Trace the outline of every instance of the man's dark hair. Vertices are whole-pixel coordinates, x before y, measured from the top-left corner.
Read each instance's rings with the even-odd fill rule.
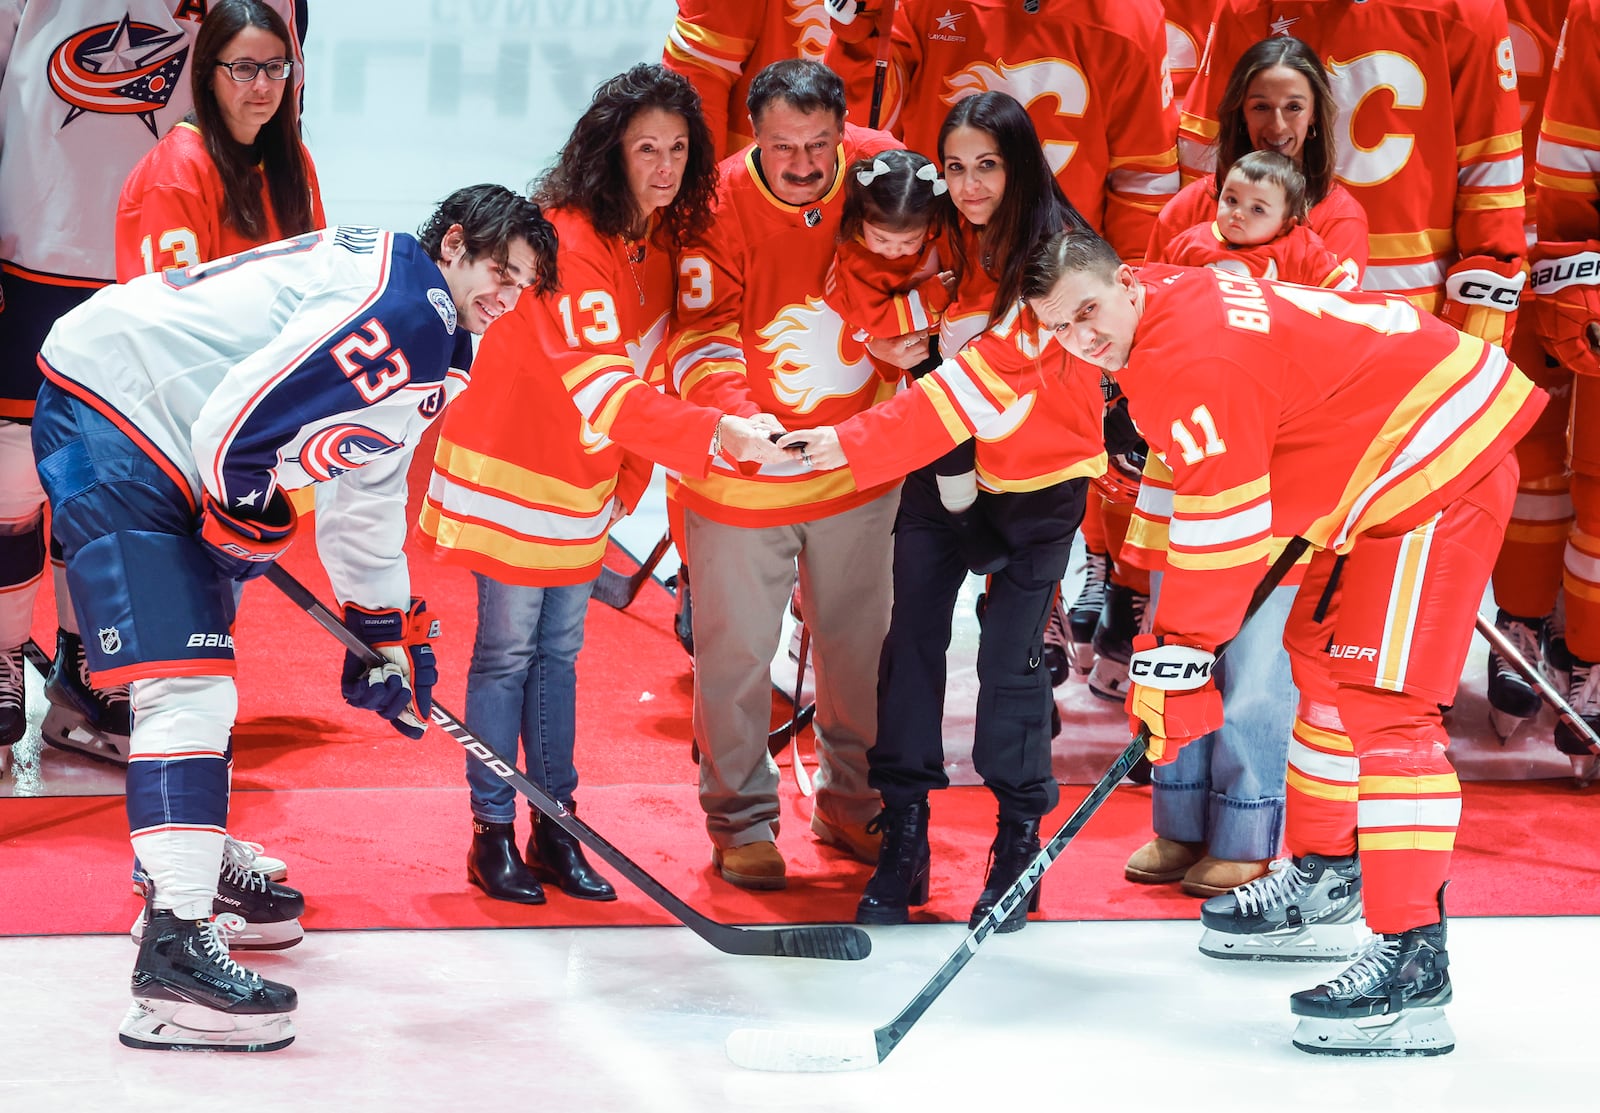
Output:
[[[536,256],[538,277],[532,288],[537,295],[555,289],[557,278],[557,235],[537,204],[501,185],[486,183],[458,189],[443,200],[417,233],[419,243],[433,261],[441,260],[443,239],[453,225],[461,225],[468,260],[487,255],[502,267],[507,263],[511,244],[517,237],[526,238]]]
[[[781,101],[802,113],[829,111],[841,124],[847,111],[844,83],[834,71],[820,62],[804,59],[786,59],[769,65],[760,71],[751,82],[746,103],[752,121],[758,123],[763,112],[773,101]]]
[[[1027,301],[1047,296],[1064,276],[1070,273],[1089,272],[1108,282],[1113,281],[1123,262],[1113,247],[1103,238],[1091,230],[1084,228],[1059,232],[1045,239],[1027,258],[1021,280],[1021,296]]]

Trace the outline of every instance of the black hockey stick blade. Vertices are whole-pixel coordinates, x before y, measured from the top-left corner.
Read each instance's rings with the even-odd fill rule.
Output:
[[[746,928],[714,921],[688,905],[593,829],[574,816],[561,803],[526,778],[468,730],[458,718],[435,702],[431,712],[431,721],[481,763],[512,786],[546,816],[596,854],[679,921],[718,950],[730,954],[851,961],[867,958],[871,950],[870,936],[854,925],[796,925],[779,928]],[[375,665],[383,659],[346,629],[339,617],[287,571],[274,564],[264,575],[351,652]]]
[[[1068,818],[1011,885],[913,999],[888,1023],[869,1031],[739,1029],[729,1035],[725,1045],[728,1056],[737,1065],[748,1069],[785,1072],[837,1072],[871,1068],[888,1056],[1000,924],[1023,904],[1049,867],[1094,814],[1145,751],[1149,738],[1148,728],[1143,726]],[[1307,547],[1307,541],[1297,536],[1290,541],[1253,592],[1242,622],[1249,622]],[[1215,651],[1218,659],[1226,651],[1226,643]]]
[[[656,544],[645,560],[633,574],[626,576],[609,568],[603,567],[592,591],[592,599],[617,609],[625,609],[634,601],[642,587],[648,580],[672,543],[670,533],[664,535]]]

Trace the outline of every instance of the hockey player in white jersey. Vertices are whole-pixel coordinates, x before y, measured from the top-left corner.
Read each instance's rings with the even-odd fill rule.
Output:
[[[403,543],[407,466],[418,439],[468,381],[457,347],[513,306],[521,288],[554,283],[556,238],[537,206],[500,186],[474,186],[448,197],[417,236],[340,226],[103,290],[58,321],[38,356],[43,375],[31,437],[95,682],[128,684],[134,712],[126,797],[132,844],[148,882],[147,913],[120,1040],[136,1048],[268,1051],[291,1043],[295,990],[247,970],[229,957],[229,934],[250,927],[279,947],[299,937],[300,895],[224,863],[228,745],[237,706],[232,628],[240,583],[265,571],[296,536],[296,517],[286,492],[316,484],[317,547],[349,627],[387,659],[378,669],[347,655],[341,683],[346,701],[378,713],[409,737],[422,737],[437,671],[428,641],[436,631],[422,601],[412,597]]]

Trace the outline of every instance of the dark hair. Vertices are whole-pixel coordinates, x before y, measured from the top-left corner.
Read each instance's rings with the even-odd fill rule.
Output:
[[[1304,145],[1300,169],[1305,178],[1308,207],[1320,203],[1333,187],[1336,160],[1335,125],[1337,108],[1324,67],[1313,50],[1301,40],[1286,35],[1260,40],[1245,51],[1233,68],[1217,107],[1218,131],[1214,145],[1216,166],[1215,185],[1218,191],[1231,164],[1253,149],[1244,115],[1244,103],[1252,82],[1264,71],[1281,66],[1298,72],[1306,78],[1314,100],[1313,119]]]
[[[796,58],[774,62],[757,73],[750,85],[746,100],[747,108],[754,123],[772,101],[781,100],[802,113],[809,113],[821,110],[831,112],[841,124],[846,112],[845,86],[842,80],[832,69],[820,62]]]
[[[261,0],[219,0],[204,17],[196,39],[190,77],[193,100],[192,118],[223,183],[224,222],[251,239],[264,237],[268,231],[256,169],[258,155],[273,213],[285,238],[312,230],[311,182],[300,139],[299,104],[291,72],[276,112],[261,128],[252,147],[237,142],[229,131],[212,85],[221,71],[217,64],[223,50],[246,27],[257,27],[281,40],[288,58],[294,61],[294,39],[280,14]]]
[[[427,221],[418,229],[417,238],[429,257],[437,262],[442,257],[442,243],[451,226],[461,225],[467,258],[471,260],[487,254],[502,266],[508,261],[512,241],[520,237],[528,241],[536,256],[538,279],[533,288],[535,294],[543,294],[555,289],[557,281],[557,234],[536,203],[498,184],[486,183],[457,189],[441,202]]]
[[[1274,151],[1252,151],[1240,157],[1229,169],[1228,175],[1239,174],[1247,181],[1254,183],[1266,181],[1278,186],[1284,191],[1286,204],[1286,220],[1291,223],[1298,223],[1304,220],[1309,210],[1305,177],[1291,159]]]
[[[1113,247],[1093,230],[1078,228],[1056,233],[1048,237],[1032,251],[1026,261],[1019,294],[1025,301],[1047,296],[1065,274],[1086,271],[1097,275],[1108,282],[1113,281],[1122,261]]]
[[[1020,296],[1022,274],[1027,261],[1037,245],[1064,228],[1089,228],[1088,224],[1063,193],[1046,160],[1036,131],[1022,104],[1006,93],[990,91],[963,98],[951,108],[938,135],[940,162],[944,162],[947,137],[958,128],[971,127],[992,136],[1006,171],[1005,188],[994,213],[980,236],[984,255],[992,261],[985,270],[998,284],[989,318],[997,325]],[[958,212],[952,203],[945,210],[958,286],[971,262],[966,257]]]
[[[627,182],[622,144],[627,127],[640,112],[658,108],[682,117],[688,133],[688,156],[680,189],[672,202],[661,210],[657,235],[666,246],[681,247],[709,227],[717,184],[716,155],[697,92],[687,79],[659,64],[639,64],[601,84],[553,163],[529,188],[534,199],[545,207],[574,209],[585,214],[600,235],[631,237],[637,232],[640,214]]]
[[[943,190],[936,192],[937,169],[931,161],[919,153],[901,149],[892,149],[858,161],[850,167],[845,184],[845,198],[837,239],[844,243],[860,234],[862,225],[869,222],[890,232],[909,232],[930,226],[944,211]],[[870,180],[864,183],[861,176],[868,176]]]

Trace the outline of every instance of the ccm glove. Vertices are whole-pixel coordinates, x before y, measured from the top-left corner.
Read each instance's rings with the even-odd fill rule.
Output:
[[[397,609],[369,610],[353,604],[346,604],[343,615],[344,626],[385,658],[381,665],[371,665],[347,651],[341,679],[342,697],[353,706],[373,711],[409,738],[420,739],[425,732],[431,709],[431,692],[439,677],[435,657],[429,641],[439,635],[439,625],[422,600],[413,598],[407,612]]]
[[[1519,261],[1503,261],[1490,256],[1475,255],[1461,259],[1447,274],[1445,283],[1446,299],[1439,311],[1439,316],[1457,329],[1503,348],[1508,347],[1512,336],[1519,299],[1527,277]]]
[[[826,7],[828,12],[836,22],[842,25],[849,25],[861,11],[861,5],[860,0],[826,0]]]
[[[1535,296],[1529,307],[1534,328],[1546,352],[1563,367],[1578,374],[1600,375],[1600,355],[1596,355],[1600,339],[1600,241],[1537,244],[1532,255],[1530,288]]]
[[[1129,667],[1130,689],[1125,703],[1132,731],[1137,732],[1142,724],[1150,729],[1147,757],[1155,766],[1172,763],[1183,744],[1217,729],[1223,724],[1222,698],[1211,677],[1215,654],[1196,647],[1166,642],[1166,638],[1144,633],[1135,637]]]
[[[263,574],[283,553],[292,541],[297,525],[295,510],[282,488],[275,488],[259,515],[231,512],[213,499],[209,492],[203,493],[200,520],[195,536],[218,569],[230,579],[244,581]]]

